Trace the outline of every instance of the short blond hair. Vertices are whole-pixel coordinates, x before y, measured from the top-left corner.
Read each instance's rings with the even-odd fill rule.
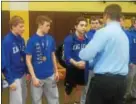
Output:
[[[48,22],[50,22],[51,24],[52,20],[47,16],[41,15],[37,17],[36,22],[37,25],[43,25],[45,21]]]
[[[11,30],[13,26],[16,26],[21,23],[24,23],[24,21],[22,17],[18,16],[14,15],[16,16],[11,17],[10,21],[9,22],[9,23]]]

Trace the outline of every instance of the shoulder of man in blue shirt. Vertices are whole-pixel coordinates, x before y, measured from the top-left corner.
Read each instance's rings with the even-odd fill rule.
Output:
[[[105,35],[105,31],[107,34],[108,30],[107,32],[107,27],[104,27],[100,29],[95,32],[94,36],[97,35],[101,34],[100,35],[102,36]]]

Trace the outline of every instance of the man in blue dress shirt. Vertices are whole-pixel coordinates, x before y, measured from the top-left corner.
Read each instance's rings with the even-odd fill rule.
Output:
[[[125,82],[127,74],[128,74],[129,54],[129,42],[127,37],[125,33],[122,29],[119,22],[117,22],[120,18],[121,11],[122,11],[120,6],[116,4],[112,4],[108,6],[107,6],[104,11],[104,21],[106,22],[106,26],[96,32],[93,38],[85,48],[80,51],[79,56],[82,60],[86,61],[90,61],[97,57],[94,68],[95,77],[92,78],[89,88],[86,100],[86,104],[123,104],[123,97],[125,92],[126,86],[126,82]]]

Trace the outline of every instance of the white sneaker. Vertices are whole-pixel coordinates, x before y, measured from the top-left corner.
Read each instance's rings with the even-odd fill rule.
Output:
[[[5,80],[2,81],[2,86],[3,88],[7,88],[9,85],[7,81]]]

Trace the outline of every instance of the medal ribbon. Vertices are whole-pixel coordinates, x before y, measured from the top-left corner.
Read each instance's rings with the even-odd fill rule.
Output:
[[[45,38],[40,40],[40,45],[42,53],[42,58],[45,57],[46,59],[46,52],[48,45],[48,41],[46,36],[42,37]],[[44,45],[43,46],[43,44],[44,44]]]

